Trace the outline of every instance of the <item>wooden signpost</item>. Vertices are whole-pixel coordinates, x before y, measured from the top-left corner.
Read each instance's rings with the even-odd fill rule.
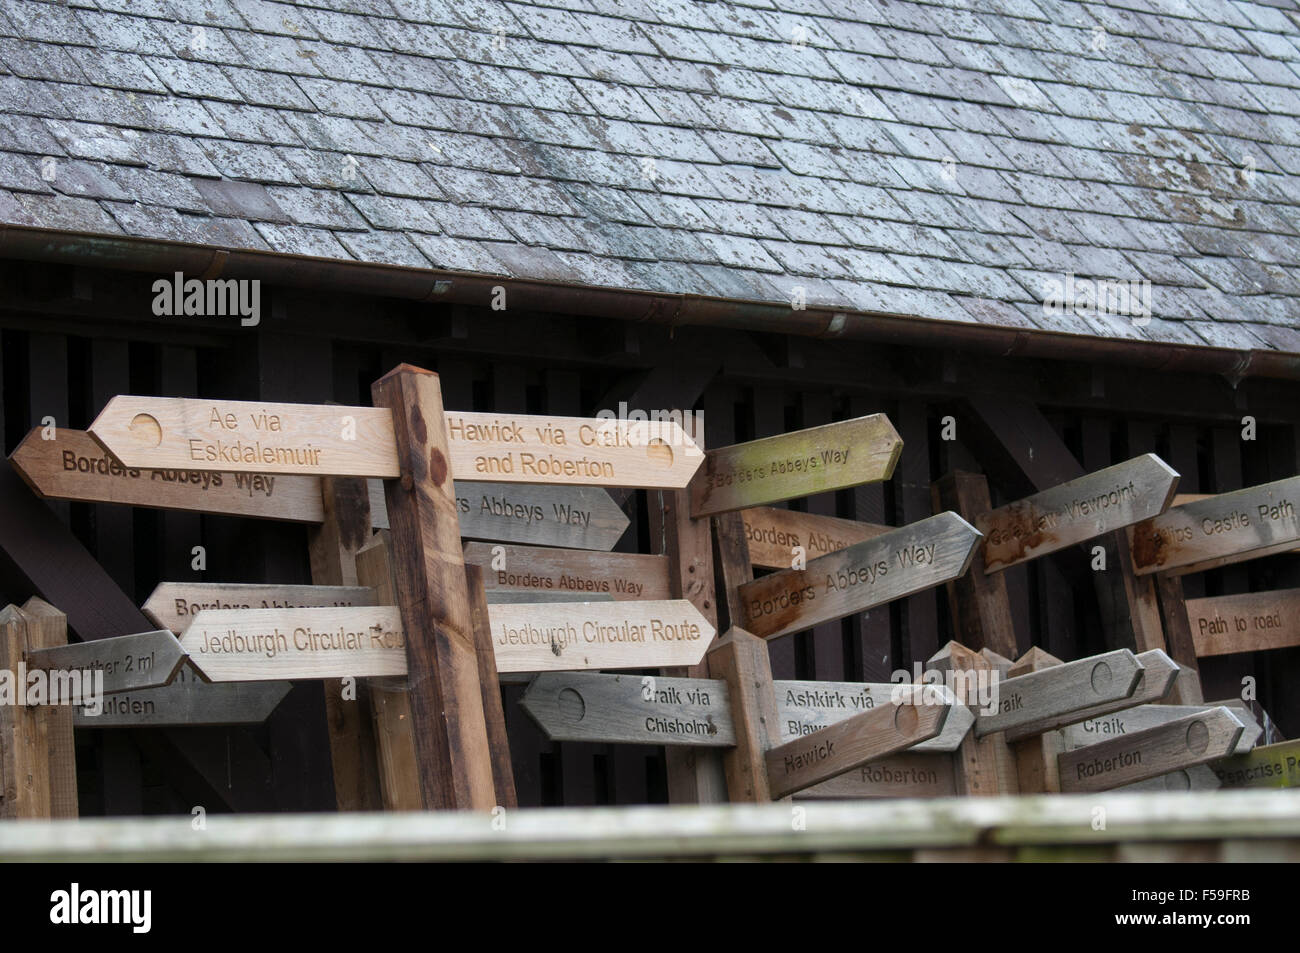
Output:
[[[1009,732],[1017,728],[1097,705],[1129,698],[1137,687],[1142,671],[1141,664],[1130,650],[1124,649],[1057,665],[998,681],[997,705],[994,711],[977,710],[974,731],[978,738],[998,731]]]
[[[109,696],[104,699],[102,714],[89,716],[82,708],[74,709],[73,724],[79,728],[150,727],[191,727],[252,724],[263,723],[293,687],[286,681],[207,683],[201,679],[191,665],[187,663],[182,665],[172,681],[167,686]]]
[[[465,538],[600,551],[611,551],[630,523],[628,518],[606,490],[600,487],[531,485],[456,480],[454,488],[461,536]],[[376,521],[375,526],[386,525],[386,516],[383,523]]]
[[[1065,793],[1101,791],[1221,759],[1234,749],[1244,729],[1242,722],[1226,707],[1219,707],[1180,717],[1157,726],[1061,754],[1059,760],[1061,791]]]
[[[1127,736],[1190,715],[1207,712],[1218,706],[1148,705],[1141,705],[1099,718],[1095,718],[1064,727],[1061,732],[1066,750],[1074,750],[1122,736]],[[1244,706],[1225,706],[1243,723],[1244,730],[1230,754],[1236,755],[1252,751],[1264,730]]]
[[[719,679],[676,678],[579,672],[544,673],[534,677],[521,703],[550,740],[727,747],[737,743],[726,681]],[[777,681],[773,683],[782,738],[795,740],[854,716],[889,704],[895,684]],[[935,694],[952,708],[941,734],[908,750],[920,752],[950,752],[956,749],[975,717],[940,685]]]
[[[1186,600],[1186,610],[1197,657],[1204,657],[1290,647],[1300,645],[1300,588]]]
[[[141,608],[144,613],[157,624],[179,636],[183,635],[198,614],[206,610],[261,609],[276,609],[310,607],[354,607],[375,605],[375,593],[367,586],[337,586],[162,582],[155,588]]]
[[[919,798],[953,797],[957,794],[954,762],[952,756],[913,753],[923,745],[916,745],[906,751],[875,760],[836,777],[798,792],[798,799]],[[949,719],[960,711],[959,707],[952,709]]]
[[[482,567],[486,588],[522,589],[566,595],[575,602],[593,595],[607,595],[616,600],[662,600],[671,598],[667,556],[619,553],[598,553],[542,547],[469,543],[464,550],[466,563]]]
[[[1248,753],[1235,755],[1216,762],[1210,766],[1225,788],[1290,788],[1300,786],[1300,741],[1293,740],[1255,748]]]
[[[808,562],[804,570],[782,570],[738,587],[745,629],[760,637],[773,638],[836,619],[939,585],[965,572],[981,534],[955,513],[946,512]]]
[[[754,567],[778,569],[792,568],[797,548],[803,548],[805,559],[814,559],[890,532],[892,527],[857,522],[850,520],[771,507],[752,507],[742,512],[751,561]]]
[[[104,694],[115,694],[167,685],[177,673],[185,659],[185,652],[170,630],[162,630],[69,644],[27,652],[25,658],[28,668],[53,672],[102,672],[102,690]],[[50,682],[52,689],[58,680],[52,678]]]
[[[393,606],[372,607],[204,610],[194,616],[181,641],[195,667],[213,682],[386,676],[406,674],[405,640],[399,615]]]
[[[500,604],[489,607],[493,648],[498,672],[533,672],[596,669],[628,669],[695,665],[702,659],[716,631],[687,599],[607,602]]]
[[[985,573],[995,572],[1122,528],[1164,512],[1172,499],[1180,476],[1155,455],[1148,453],[976,516],[974,523],[984,535]]]
[[[707,451],[704,464],[690,485],[691,515],[696,518],[889,479],[901,452],[903,442],[885,415],[877,414]]]
[[[400,475],[393,416],[386,408],[120,396],[110,400],[88,431],[125,466],[262,473],[395,478]],[[643,423],[585,418],[454,412],[444,413],[449,454],[438,463],[455,479],[523,483],[573,483],[598,486],[685,487],[698,467],[703,455],[677,423],[663,422],[652,436]]]
[[[1170,508],[1165,514],[1135,525],[1130,532],[1134,570],[1138,575],[1157,573],[1186,574],[1293,548],[1300,540],[1300,476],[1221,494]]]

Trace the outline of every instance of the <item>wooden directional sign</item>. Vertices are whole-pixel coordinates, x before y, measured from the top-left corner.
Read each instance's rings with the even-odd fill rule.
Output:
[[[211,684],[204,682],[189,664],[183,664],[171,683],[163,687],[109,696],[104,699],[102,713],[93,716],[82,709],[74,709],[73,722],[77,728],[146,727],[190,727],[262,723],[267,718],[293,686],[287,681],[263,682],[238,682]]]
[[[769,750],[765,756],[772,798],[776,799],[792,794],[938,735],[951,709],[949,705],[933,705],[890,702]]]
[[[671,599],[667,556],[619,553],[594,553],[575,550],[540,547],[470,543],[464,547],[465,561],[483,567],[485,588],[527,589],[565,594],[575,602],[592,595],[608,595],[616,600]]]
[[[181,641],[196,668],[213,682],[289,679],[315,679],[401,675],[406,673],[405,640],[396,606],[372,607],[204,610],[195,615]]]
[[[394,478],[400,475],[391,413],[388,409],[323,405],[119,396],[112,399],[90,427],[90,434],[126,466],[325,476],[361,476]],[[450,459],[442,461],[455,479],[523,483],[549,483],[660,488],[684,488],[704,457],[677,422],[633,422],[608,419],[446,412]]]
[[[492,605],[490,611],[491,632],[498,673],[602,669],[629,669],[694,665],[700,662],[716,631],[689,601],[681,599],[599,603],[585,602]]]
[[[543,673],[534,677],[520,703],[551,740],[726,747],[736,744],[726,681],[720,680],[578,672]],[[774,682],[782,739],[799,738],[890,702],[894,684],[787,681]],[[940,735],[918,744],[911,750],[937,752],[955,751],[974,717],[946,688],[936,685],[936,695],[953,708]]]
[[[805,570],[783,570],[738,587],[746,631],[770,639],[855,613],[942,584],[965,573],[981,534],[954,512],[946,512],[808,562]]]
[[[1106,790],[1192,766],[1218,760],[1234,749],[1244,728],[1240,720],[1225,706],[1179,718],[1161,725],[1061,754],[1058,759],[1061,790],[1066,793]]]
[[[1197,657],[1203,657],[1289,647],[1300,645],[1300,588],[1187,600],[1186,608]]]
[[[803,549],[805,559],[814,559],[890,532],[891,527],[770,507],[753,507],[743,511],[745,534],[749,549],[751,564],[756,567],[779,569],[791,568],[797,546]]]
[[[38,495],[47,498],[134,505],[154,508],[187,510],[317,524],[324,519],[319,479],[311,477],[223,472],[190,468],[174,469],[127,468],[83,431],[59,427],[53,440],[42,439],[43,428],[33,429],[9,457],[16,470]]]
[[[1142,705],[1099,718],[1090,719],[1064,728],[1061,733],[1066,750],[1074,750],[1124,735],[1129,735],[1186,716],[1208,711],[1217,706]],[[1263,732],[1260,725],[1244,706],[1227,706],[1245,727],[1231,754],[1244,754],[1253,749]]]
[[[1161,515],[1138,524],[1131,529],[1132,551],[1135,571],[1138,575],[1173,571],[1179,574],[1210,568],[1245,557],[1286,550],[1300,542],[1300,475],[1173,507]]]
[[[70,644],[28,652],[24,656],[28,668],[53,672],[98,671],[103,673],[103,694],[112,694],[167,685],[185,660],[185,652],[171,631],[161,630]],[[57,683],[51,678],[51,688]]]
[[[940,755],[913,753],[923,747],[917,745],[911,749],[873,761],[836,777],[798,792],[795,799],[906,798],[910,797],[931,798],[956,796],[953,758]],[[961,710],[954,708],[949,716],[949,721]]]
[[[903,447],[901,439],[886,416],[877,414],[707,451],[704,464],[690,486],[692,515],[696,518],[889,479]]]
[[[1111,789],[1116,792],[1148,792],[1217,790],[1223,786],[1210,765],[1202,764],[1174,771],[1152,778]]]
[[[1160,514],[1169,506],[1180,476],[1156,455],[1148,453],[977,516],[975,524],[984,535],[985,572],[990,573],[1045,555]]]
[[[206,610],[255,609],[276,609],[281,608],[371,606],[375,604],[375,590],[365,587],[168,582],[158,584],[141,609],[153,622],[179,635],[183,635],[197,614]]]
[[[1300,786],[1300,739],[1255,748],[1247,754],[1235,755],[1212,764],[1211,768],[1224,786],[1230,788],[1288,788]]]
[[[599,487],[528,485],[456,480],[455,487],[461,536],[468,538],[603,551],[610,551],[630,524],[628,518],[606,490]]]
[[[1039,735],[1066,725],[1093,718],[1098,718],[1137,705],[1157,702],[1166,697],[1173,688],[1180,670],[1176,663],[1162,650],[1150,650],[1135,656],[1142,667],[1138,684],[1129,696],[1071,711],[1056,713],[1050,716],[1009,729],[1006,733],[1007,740],[1011,742],[1035,735]]]
[[[977,709],[974,730],[977,737],[1007,731],[1062,714],[1130,697],[1137,687],[1143,668],[1131,651],[1122,649],[998,681],[996,710],[989,714]]]
[[[560,603],[581,601],[590,602],[610,602],[615,600],[611,594],[590,594],[576,599],[571,593],[495,588],[486,591],[486,598],[489,605],[552,602]]]

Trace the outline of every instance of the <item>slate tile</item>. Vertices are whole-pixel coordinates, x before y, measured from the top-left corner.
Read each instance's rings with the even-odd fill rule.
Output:
[[[243,102],[244,96],[232,86],[221,69],[216,65],[172,57],[145,57],[142,62],[150,72],[160,81],[158,92],[170,91],[188,96],[239,102]]]
[[[349,260],[353,257],[337,240],[332,232],[322,229],[270,223],[255,223],[253,227],[272,250],[282,253],[303,255],[341,260]]]
[[[591,78],[605,82],[637,86],[652,86],[656,83],[645,70],[635,55],[625,52],[608,51],[603,49],[583,47],[573,49],[572,54]]]
[[[76,194],[75,184],[77,180],[76,169],[85,164],[58,158],[52,166],[43,164],[37,157],[6,152],[0,154],[0,187],[9,190],[47,194],[56,189],[61,192]],[[57,180],[65,168],[71,170],[70,187],[66,187]],[[51,181],[46,178],[52,172],[55,178]]]
[[[207,216],[190,216],[182,213],[180,217],[193,232],[199,242],[217,247],[269,250],[270,246],[251,224],[242,219],[222,218]]]
[[[181,211],[207,213],[208,207],[201,197],[191,177],[128,166],[108,166],[103,171],[106,176],[128,200]],[[104,198],[113,199],[113,195],[105,195]]]
[[[192,183],[194,188],[201,197],[206,209],[218,216],[284,223],[288,223],[290,219],[263,185],[247,182],[193,178]]]
[[[210,176],[220,176],[221,171],[208,156],[198,140],[171,134],[150,133],[140,136],[135,146],[140,158],[148,167],[193,175]]]
[[[132,163],[139,161],[134,152],[123,139],[113,137],[123,146],[110,154],[87,154],[89,147],[76,145],[77,134],[91,135],[108,127],[86,127],[81,124],[70,124],[57,120],[42,120],[38,118],[16,114],[0,116],[0,132],[10,152],[57,156],[67,153],[82,158],[100,159],[107,161]],[[69,139],[69,145],[64,145],[63,140],[65,136]],[[138,134],[128,131],[132,140]],[[68,146],[76,146],[76,152]]]
[[[502,224],[515,239],[526,245],[569,250],[588,250],[588,244],[562,217],[504,210],[497,210],[494,214],[495,219]]]
[[[230,85],[234,87],[240,99],[250,104],[298,110],[309,110],[315,107],[291,76],[279,73],[225,65],[222,70]]]
[[[377,229],[406,232],[419,232],[429,234],[436,234],[442,231],[441,224],[430,212],[431,203],[427,200],[370,194],[348,194],[348,200],[369,225]]]
[[[95,44],[95,40],[83,24],[78,13],[67,7],[55,4],[12,3],[5,6],[4,13],[15,28],[18,36],[26,39],[44,41],[55,44],[74,44],[90,46]],[[93,18],[100,14],[87,11],[87,15]]]
[[[701,232],[695,235],[700,244],[710,251],[725,266],[746,268],[761,271],[779,273],[783,272],[783,263],[777,261],[758,240],[741,236],[716,234]]]
[[[443,232],[450,236],[467,239],[486,240],[513,240],[513,236],[497,219],[491,210],[477,206],[447,202],[430,204],[427,208],[429,212],[441,226]]]
[[[207,110],[220,125],[227,138],[253,143],[279,145],[300,145],[301,141],[294,131],[281,119],[277,111],[263,107],[233,104],[217,101],[209,101],[205,103]]]
[[[978,323],[995,327],[1007,327],[1025,330],[1036,330],[1038,326],[1013,304],[988,298],[953,295],[952,300],[967,311]]]
[[[340,232],[335,236],[352,258],[364,262],[424,268],[429,267],[429,261],[407,237],[397,232],[369,232]]]
[[[1018,247],[1023,239],[998,235],[977,231],[960,229],[950,231],[949,236],[960,248],[962,257],[968,261],[993,267],[1022,267],[1028,265],[1041,266],[1047,262],[1034,262],[1027,258]]]
[[[893,168],[887,157],[879,156],[873,153],[854,150],[839,149],[831,151],[834,159],[852,181],[870,185],[891,188],[899,188],[906,184]]]
[[[201,146],[212,164],[220,174],[231,178],[270,183],[293,184],[295,179],[291,170],[273,148],[252,143],[237,143],[211,139],[203,141]]]
[[[296,80],[300,88],[316,108],[323,112],[343,116],[377,120],[386,119],[385,114],[374,102],[363,87],[331,80],[302,77]]]
[[[376,48],[383,48],[386,44],[369,20],[365,17],[336,11],[302,7],[299,14],[314,30],[321,39],[331,43],[352,46]]]
[[[768,168],[776,168],[782,164],[767,144],[767,140],[743,135],[710,130],[706,130],[700,133],[695,133],[718,160],[724,163],[734,163],[752,165]],[[670,135],[677,134],[678,130],[664,130]]]
[[[20,40],[8,37],[0,37],[0,61],[14,74],[29,79],[46,79],[69,83],[83,83],[88,80],[79,63],[89,51],[79,47],[62,47],[46,43]]]
[[[103,207],[126,235],[192,243],[202,243],[206,237],[205,233],[194,229],[190,218],[184,217],[173,209],[146,205],[136,202],[110,202],[103,202]]]
[[[90,95],[85,88],[63,85],[58,98],[46,91],[45,84],[32,80],[26,80],[14,75],[0,76],[0,111],[7,113],[21,113],[56,118],[72,118],[73,114],[63,100],[64,96],[79,106],[83,103],[97,104],[102,98]],[[88,116],[79,116],[78,118],[100,120]],[[121,114],[114,111],[114,116]]]
[[[122,230],[113,218],[106,213],[98,200],[57,194],[41,195],[16,191],[12,196],[24,212],[37,220],[44,227],[79,233],[121,234]]]
[[[241,20],[258,33],[315,39],[321,38],[313,25],[308,8],[284,2],[270,2],[266,0],[234,0],[235,7]],[[209,23],[203,0],[188,0],[189,16],[180,18],[192,23]],[[222,18],[215,21],[215,25],[234,26]]]

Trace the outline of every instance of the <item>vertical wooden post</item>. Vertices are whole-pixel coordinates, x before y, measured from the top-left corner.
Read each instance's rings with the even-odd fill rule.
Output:
[[[1054,730],[1013,742],[1012,747],[1016,761],[1019,793],[1060,793],[1059,769],[1057,759],[1062,750],[1061,735]],[[1033,647],[1014,663],[1007,673],[1007,677],[1015,677],[1063,664],[1061,660],[1037,647]]]
[[[1204,701],[1194,643],[1186,608],[1181,577],[1165,574],[1156,574],[1155,581],[1170,656],[1175,660],[1180,670],[1174,689],[1169,698],[1171,704],[1196,705]]]
[[[1016,766],[1003,733],[999,732],[978,739],[972,729],[963,740],[956,757],[956,785],[958,793],[976,796],[1019,793]],[[946,672],[967,672],[972,680],[982,673],[992,673],[993,667],[987,659],[959,643],[950,642],[927,663],[930,667]],[[975,705],[978,699],[969,697],[970,682],[958,680],[955,687],[958,702]]]
[[[49,772],[49,818],[75,818],[79,816],[72,706],[67,705],[50,705],[34,709],[46,749]],[[67,619],[65,614],[38,597],[32,597],[22,606],[21,613],[27,624],[27,648],[31,650],[56,647],[67,643]]]
[[[19,675],[28,639],[28,620],[18,607],[11,605],[0,611],[0,670],[8,670],[17,697],[0,706],[0,779],[3,783],[0,818],[49,818],[51,814],[49,750],[46,740],[46,725],[38,715],[38,709],[24,706],[26,683]]]
[[[408,686],[398,679],[370,679],[368,685],[377,764],[377,776],[384,809],[396,811],[421,810],[422,802],[412,731]],[[357,582],[375,590],[377,604],[394,605],[396,599],[390,559],[390,530],[380,530],[356,555]]]
[[[716,629],[717,615],[709,519],[691,519],[688,490],[658,491],[659,505],[654,506],[653,493],[650,507],[651,537],[657,541],[659,551],[669,557],[671,596],[689,600]],[[727,800],[725,775],[721,754],[716,749],[681,746],[670,746],[665,749],[668,772],[669,801],[673,803],[719,803]],[[706,677],[708,670],[707,660],[695,666],[665,670],[665,676]],[[695,442],[703,450],[703,433],[692,433]]]
[[[344,698],[344,683],[340,678],[324,681],[323,687],[337,807],[341,811],[379,810],[382,805],[367,680],[354,679],[355,699]],[[310,531],[309,546],[312,580],[315,585],[354,586],[358,584],[355,563],[356,554],[369,539],[371,526],[368,489],[365,479],[345,478],[324,478],[321,482],[324,522]]]
[[[489,611],[481,566],[467,564],[466,571],[474,642],[479,669],[482,700],[492,761],[494,784],[498,807],[513,808],[518,806],[508,737],[499,682],[491,636]]]
[[[422,797],[426,809],[491,809],[496,803],[491,758],[456,509],[443,404],[436,374],[402,364],[372,385],[373,404],[392,410],[401,476],[398,480],[385,480],[385,498],[390,525],[396,601],[405,634],[413,741]]]

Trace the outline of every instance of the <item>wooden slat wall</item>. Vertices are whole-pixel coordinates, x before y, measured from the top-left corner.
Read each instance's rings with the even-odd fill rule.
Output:
[[[449,339],[433,339],[412,319],[407,340],[355,343],[319,335],[240,331],[222,347],[161,342],[152,336],[88,338],[7,326],[0,311],[0,419],[6,452],[46,414],[64,426],[83,426],[113,393],[195,394],[250,399],[368,403],[369,382],[401,360],[438,370],[447,405],[455,409],[593,414],[597,400],[647,369],[637,350],[653,338],[646,330],[622,337],[573,335],[569,362],[524,354],[462,353],[455,335],[473,334],[473,318]],[[980,447],[940,438],[946,399],[889,385],[827,383],[813,374],[757,379],[753,372],[733,374],[724,365],[692,409],[704,409],[710,447],[871,413],[888,412],[906,444],[892,481],[791,502],[790,508],[901,526],[931,514],[929,483],[950,468],[982,469]],[[309,580],[303,527],[189,514],[128,510],[104,505],[53,504],[124,590],[138,601],[161,579],[297,583]],[[1183,474],[1179,492],[1219,492],[1295,474],[1300,467],[1300,438],[1295,427],[1267,427],[1252,445],[1227,423],[1137,417],[1126,411],[1052,406],[1043,398],[1051,422],[1088,470],[1148,451],[1158,452]],[[207,764],[238,776],[268,772],[271,790],[241,793],[239,803],[271,810],[329,810],[333,802],[320,684],[300,684],[266,725],[253,729],[202,729],[186,733]],[[520,806],[658,802],[667,800],[662,748],[549,742],[517,705],[523,688],[507,685],[504,694]],[[952,635],[943,589],[772,643],[774,677],[886,680],[892,671],[928,657]],[[1037,644],[1065,660],[1104,648],[1106,627],[1124,622],[1064,565],[1050,558],[1006,573],[1020,645]],[[182,783],[159,753],[120,732],[80,732],[79,763],[85,813],[189,811]],[[1300,650],[1208,659],[1202,664],[1207,698],[1239,694],[1243,676],[1256,677],[1260,701],[1288,733],[1300,732],[1300,693],[1293,691]],[[1217,570],[1185,581],[1188,597],[1300,585],[1300,557],[1283,556]],[[648,552],[646,494],[637,491],[624,502],[632,523],[618,550]],[[207,572],[191,571],[191,548],[207,549]],[[995,506],[1019,495],[1019,489],[992,484]],[[0,602],[20,602],[31,593],[5,592],[0,579]],[[237,751],[247,771],[226,762]],[[658,360],[673,360],[670,343]]]

